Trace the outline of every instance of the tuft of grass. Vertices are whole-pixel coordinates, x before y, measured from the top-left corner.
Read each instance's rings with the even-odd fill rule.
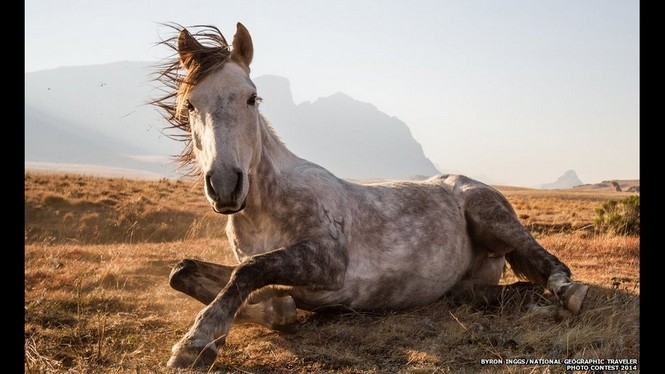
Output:
[[[597,217],[595,218],[594,223],[598,231],[603,232],[609,232],[618,235],[640,235],[640,195],[632,195],[621,199],[611,199],[603,203],[600,207],[596,208]]]

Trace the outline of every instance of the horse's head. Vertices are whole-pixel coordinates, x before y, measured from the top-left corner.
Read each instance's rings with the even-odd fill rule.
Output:
[[[186,29],[181,30],[177,40],[177,50],[181,65],[187,72],[176,100],[176,113],[188,117],[189,128],[191,135],[191,152],[203,175],[205,195],[216,212],[226,214],[236,213],[244,208],[249,188],[249,181],[248,177],[260,158],[261,141],[259,128],[260,120],[256,87],[249,77],[249,68],[253,55],[253,46],[249,32],[242,24],[238,23],[230,54],[227,49],[205,47]]]

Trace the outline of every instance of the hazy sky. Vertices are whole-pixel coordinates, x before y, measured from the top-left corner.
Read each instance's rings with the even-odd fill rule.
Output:
[[[31,72],[65,66],[101,64],[119,61],[158,61],[169,51],[153,45],[163,36],[171,35],[159,22],[175,22],[183,25],[212,24],[220,28],[230,43],[238,21],[242,22],[252,34],[255,48],[252,77],[268,74],[288,77],[296,104],[343,92],[360,101],[372,103],[380,110],[405,122],[429,159],[441,170],[488,177],[493,183],[530,186],[553,181],[571,168],[585,184],[611,179],[639,179],[639,0],[494,0],[370,1],[348,0],[322,1],[264,1],[79,0],[26,0],[25,5],[25,72]]]

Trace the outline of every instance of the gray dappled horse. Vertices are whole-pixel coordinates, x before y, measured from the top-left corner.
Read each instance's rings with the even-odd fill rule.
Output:
[[[233,266],[185,259],[173,268],[170,285],[206,304],[187,333],[173,347],[168,367],[207,366],[213,364],[233,321],[251,321],[279,329],[295,321],[296,309],[317,310],[323,307],[345,307],[357,310],[398,310],[429,304],[447,294],[455,300],[492,303],[508,291],[531,287],[548,288],[568,311],[578,314],[589,287],[572,281],[569,267],[543,248],[520,222],[506,198],[494,188],[461,175],[438,175],[423,181],[401,181],[360,185],[339,178],[320,166],[299,157],[288,150],[259,111],[260,98],[249,75],[253,54],[252,40],[246,28],[239,23],[231,46],[214,26],[199,26],[195,34],[178,25],[170,25],[177,34],[160,42],[175,50],[174,58],[161,66],[157,79],[166,85],[165,96],[153,101],[173,128],[181,130],[186,145],[178,160],[193,167],[202,177],[205,195],[214,211],[228,216],[226,234],[239,263]],[[516,275],[530,280],[512,285],[498,285],[506,260]]]

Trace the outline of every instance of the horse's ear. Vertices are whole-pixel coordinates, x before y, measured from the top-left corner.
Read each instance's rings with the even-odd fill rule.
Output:
[[[239,21],[237,24],[237,29],[233,39],[232,48],[231,59],[237,63],[249,73],[249,66],[253,57],[253,45],[251,37],[247,29]]]
[[[178,41],[177,46],[181,64],[185,69],[189,70],[193,67],[196,62],[195,55],[196,57],[196,52],[201,50],[202,46],[189,32],[187,29],[182,29],[178,37]]]

